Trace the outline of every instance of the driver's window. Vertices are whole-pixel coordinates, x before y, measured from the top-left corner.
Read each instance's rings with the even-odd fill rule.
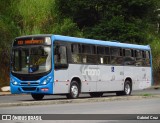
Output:
[[[64,46],[56,46],[54,50],[54,60],[55,64],[67,64],[67,58],[66,51],[66,47]]]

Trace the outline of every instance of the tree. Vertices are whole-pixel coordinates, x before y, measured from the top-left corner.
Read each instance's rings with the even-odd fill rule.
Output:
[[[105,40],[119,40],[125,42],[130,42],[144,43],[146,39],[146,37],[145,36],[150,27],[149,23],[151,23],[156,3],[155,0],[120,0],[122,1],[116,0],[68,0],[62,1],[64,0],[59,0],[57,1],[56,2],[56,6],[61,16],[61,18],[69,17],[73,19],[73,20],[83,32],[84,36],[88,38],[102,39]]]

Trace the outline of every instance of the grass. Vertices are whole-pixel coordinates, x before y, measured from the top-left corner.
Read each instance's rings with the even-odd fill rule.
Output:
[[[144,94],[141,95],[147,97],[149,96],[153,96],[153,94],[149,94],[146,93]]]

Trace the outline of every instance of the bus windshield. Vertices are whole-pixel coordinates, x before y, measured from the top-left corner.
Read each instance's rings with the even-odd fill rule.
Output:
[[[24,47],[15,48],[13,49],[12,66],[12,72],[16,73],[25,74],[36,74],[46,72],[50,70],[51,68],[51,47],[49,46],[40,46],[36,47],[32,47],[28,48]]]

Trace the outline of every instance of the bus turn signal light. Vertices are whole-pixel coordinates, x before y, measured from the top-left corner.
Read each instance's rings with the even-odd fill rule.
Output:
[[[50,89],[46,88],[41,88],[41,91],[48,91]]]

